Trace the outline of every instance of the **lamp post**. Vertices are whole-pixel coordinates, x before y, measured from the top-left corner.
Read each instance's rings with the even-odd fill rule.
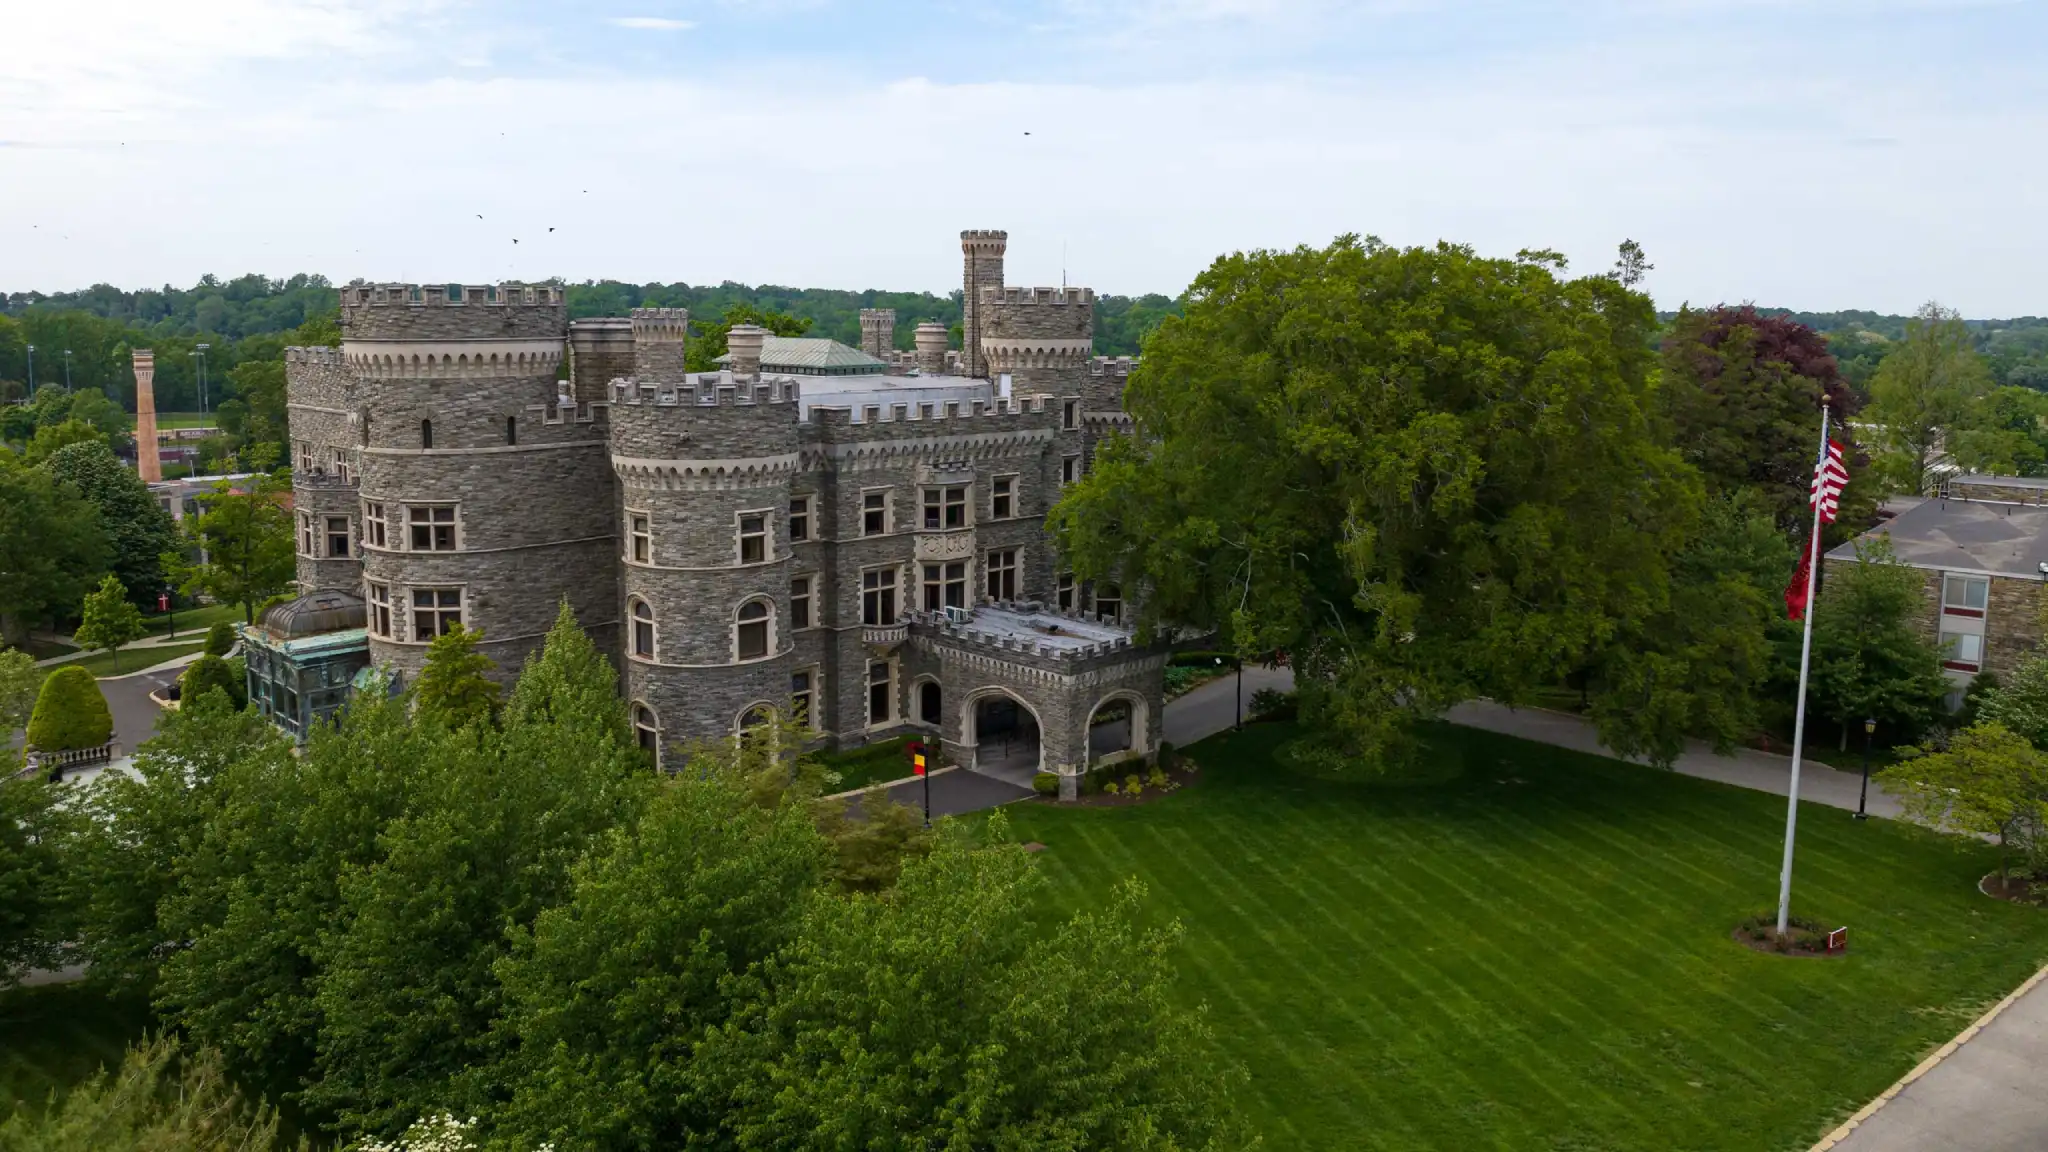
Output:
[[[72,352],[69,348],[62,350],[65,382],[65,386],[67,391],[71,390],[72,384],[70,369]]]
[[[1867,718],[1862,722],[1866,739],[1863,758],[1862,780],[1859,795],[1858,809],[1852,818],[1859,820],[1867,819],[1866,805],[1871,761],[1871,742],[1876,724],[1875,718]]]
[[[208,343],[198,343],[191,355],[197,358],[196,389],[200,414],[205,416],[208,406],[206,363],[206,352],[210,346]]]
[[[26,346],[27,356],[28,390],[29,397],[33,399],[35,391],[35,382],[33,362],[33,355],[36,347],[32,344]]]

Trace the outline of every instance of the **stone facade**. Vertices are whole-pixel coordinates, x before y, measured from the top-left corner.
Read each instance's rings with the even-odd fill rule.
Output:
[[[1043,519],[1063,485],[1079,477],[1098,438],[1129,431],[1120,396],[1133,362],[1092,357],[1092,291],[1001,286],[1003,233],[963,232],[967,349],[926,345],[916,358],[893,351],[893,312],[863,312],[863,344],[888,366],[867,377],[761,370],[759,340],[735,331],[725,369],[691,373],[684,362],[688,312],[664,308],[571,323],[553,286],[351,285],[343,290],[342,349],[292,349],[287,362],[298,505],[318,528],[299,560],[305,590],[350,589],[366,599],[371,661],[410,675],[447,619],[485,630],[484,650],[509,680],[541,639],[563,600],[618,663],[636,722],[656,746],[732,733],[766,712],[801,707],[822,741],[851,745],[905,731],[928,731],[951,760],[972,765],[982,702],[1001,696],[1031,715],[1041,736],[1039,766],[1072,779],[1089,763],[1089,719],[1108,701],[1131,707],[1130,755],[1149,756],[1157,746],[1164,656],[1087,614],[1121,609],[1121,597],[1062,580]],[[351,537],[328,547],[331,518],[348,518]]]

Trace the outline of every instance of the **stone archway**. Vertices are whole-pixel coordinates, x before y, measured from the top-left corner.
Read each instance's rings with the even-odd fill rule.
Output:
[[[1145,760],[1151,748],[1150,708],[1142,693],[1124,690],[1107,693],[1091,710],[1087,727],[1086,762],[1089,767],[1115,764],[1128,760]]]
[[[943,693],[939,682],[934,678],[927,677],[919,681],[917,688],[917,716],[918,721],[937,729],[943,726]]]
[[[971,769],[1029,788],[1044,759],[1044,731],[1035,708],[1007,689],[993,687],[974,692],[963,702],[961,728],[971,759]]]

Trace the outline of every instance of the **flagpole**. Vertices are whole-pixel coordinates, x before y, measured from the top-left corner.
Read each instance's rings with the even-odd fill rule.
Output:
[[[1814,601],[1815,585],[1820,563],[1819,546],[1822,524],[1821,471],[1828,459],[1828,437],[1830,410],[1824,399],[1818,461],[1810,495],[1813,508],[1813,521],[1809,540],[1803,635],[1791,767],[1777,922],[1777,933],[1783,938],[1789,927],[1789,908],[1803,746],[1808,676],[1816,605]]]

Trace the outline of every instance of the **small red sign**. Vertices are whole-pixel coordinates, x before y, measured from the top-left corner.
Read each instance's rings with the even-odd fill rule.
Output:
[[[167,612],[170,607],[170,599],[168,594],[160,593],[158,600],[159,612]]]
[[[1831,953],[1846,950],[1846,937],[1847,929],[1845,925],[1829,932],[1826,941],[1826,950]]]

